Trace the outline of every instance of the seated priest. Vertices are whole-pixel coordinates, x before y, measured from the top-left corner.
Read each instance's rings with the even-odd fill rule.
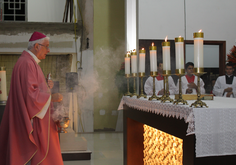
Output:
[[[158,75],[155,79],[155,85],[156,95],[162,95],[164,94],[164,90],[163,87],[164,89],[163,80],[164,78],[162,74],[163,74],[163,64],[162,62],[158,62]],[[152,95],[153,93],[153,77],[150,76],[146,81],[144,86],[144,90],[147,95]],[[169,89],[169,93],[170,95],[174,95],[176,91],[176,86],[171,76],[168,76]]]
[[[233,65],[232,63],[227,63],[225,69],[226,74],[217,78],[216,82],[213,89],[213,93],[215,96],[230,97],[236,97],[236,79],[234,75],[233,74],[234,70]]]
[[[182,93],[183,94],[197,94],[197,75],[196,77],[193,73],[194,69],[194,64],[191,62],[189,62],[185,64],[185,69],[186,75],[181,77]],[[204,83],[202,79],[200,77],[200,90],[201,94],[205,94]],[[179,93],[179,88],[177,88],[177,93]],[[179,86],[179,82],[178,80],[177,87]]]

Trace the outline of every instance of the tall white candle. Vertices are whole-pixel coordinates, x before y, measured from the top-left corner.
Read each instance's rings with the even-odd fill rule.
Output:
[[[5,67],[0,67],[0,101],[6,101],[7,99],[7,94],[6,79],[6,71]]]
[[[195,36],[193,36],[194,38],[194,67],[197,68],[204,68],[203,61],[203,42],[204,34],[201,30],[199,32],[195,32],[193,35]]]
[[[180,36],[176,38],[175,39],[175,49],[176,57],[175,55],[176,59],[176,69],[184,69],[184,38]]]
[[[131,54],[131,69],[132,73],[137,73],[137,53],[135,49],[134,50]]]
[[[170,70],[171,70],[170,61],[170,42],[167,42],[167,36],[165,39],[165,42],[162,42],[162,47],[163,61],[163,70],[167,70],[165,71]]]
[[[141,49],[143,50],[139,50],[139,73],[145,73],[145,54],[146,52],[144,48]]]
[[[125,56],[125,74],[130,74],[130,54],[128,51],[127,54]]]
[[[150,71],[153,72],[157,72],[157,54],[156,53],[157,49],[156,45],[155,47],[153,42],[152,44],[153,45],[149,47],[150,57]]]

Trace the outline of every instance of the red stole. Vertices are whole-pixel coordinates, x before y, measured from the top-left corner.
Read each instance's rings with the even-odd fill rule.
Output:
[[[163,80],[163,76],[158,73],[158,76],[155,78],[159,81]]]
[[[56,132],[56,127],[50,116],[50,107],[42,120],[35,116],[43,109],[50,96],[50,91],[47,85],[42,71],[40,67],[28,52],[24,51],[18,60],[14,67],[11,80],[10,90],[2,121],[0,127],[0,164],[5,165],[25,164],[31,160],[31,164],[39,164],[43,165],[56,164],[62,165],[63,163],[61,157],[58,136]],[[30,120],[33,119],[33,127]],[[58,144],[56,149],[54,144]],[[56,141],[51,144],[52,140]],[[52,161],[49,161],[49,156]],[[53,156],[52,151],[54,152],[54,156]]]
[[[190,78],[188,75],[185,75],[186,79],[187,79],[188,83],[193,83],[195,79],[195,76],[193,74]]]

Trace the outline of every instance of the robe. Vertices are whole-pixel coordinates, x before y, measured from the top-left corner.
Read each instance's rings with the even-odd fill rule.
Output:
[[[153,93],[153,77],[150,76],[146,81],[144,86],[144,90],[147,95],[152,95]],[[155,79],[155,94],[158,95],[159,95],[159,91],[163,89],[164,87],[163,81],[163,77],[160,75],[158,75]],[[174,95],[176,92],[176,87],[172,77],[170,76],[168,76],[169,92],[170,95]]]
[[[51,94],[42,71],[40,67],[28,52],[24,51],[18,60],[14,67],[12,75],[9,95],[0,127],[0,165],[24,165],[31,162],[31,165],[50,165],[54,164],[59,165],[63,165],[56,124],[54,122],[51,117],[51,110],[52,104],[50,105],[42,119],[38,118],[37,116],[43,109],[49,99]]]
[[[226,84],[226,80],[225,75],[223,76],[218,77],[213,88],[213,93],[215,96],[219,96],[226,97],[227,93],[226,91],[224,94],[224,89],[229,88],[227,87],[232,87],[233,89],[233,95],[232,93],[230,97],[236,97],[236,77],[233,78],[233,80],[232,84]]]
[[[188,89],[188,84],[192,82],[192,81],[186,78],[186,74],[185,76],[182,76],[181,78],[182,94],[186,94],[186,90]],[[200,90],[201,94],[205,94],[205,92],[204,83],[202,79],[200,77]],[[193,74],[194,78],[193,76],[194,80],[193,81],[197,86],[197,81],[198,77],[194,75]],[[176,87],[177,85],[177,94],[179,94],[179,82],[178,80]],[[196,89],[192,89],[193,92],[190,94],[197,94],[197,93]]]

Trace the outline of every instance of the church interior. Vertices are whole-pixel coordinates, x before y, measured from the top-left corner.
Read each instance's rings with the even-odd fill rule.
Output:
[[[63,119],[67,116],[67,126],[58,132],[64,165],[117,165],[126,164],[130,165],[147,164],[181,164],[185,165],[212,164],[208,162],[236,162],[236,144],[229,148],[227,144],[235,143],[236,132],[232,129],[236,124],[233,120],[235,107],[233,103],[236,96],[232,94],[232,98],[219,97],[214,94],[213,89],[218,77],[225,75],[226,62],[232,61],[236,69],[236,38],[235,32],[236,22],[234,21],[236,13],[235,9],[236,1],[230,0],[223,1],[219,0],[195,0],[191,1],[181,0],[158,1],[154,0],[38,0],[0,0],[0,70],[5,76],[5,85],[0,83],[0,90],[5,89],[6,97],[10,91],[11,79],[14,66],[23,51],[27,49],[28,40],[33,32],[38,31],[50,38],[50,52],[39,64],[45,77],[50,73],[54,84],[51,93],[62,93],[63,101],[59,103],[54,103],[54,108],[63,111]],[[187,62],[194,62],[194,72],[196,76],[196,92],[192,99],[183,92],[179,93],[181,76],[184,76]],[[163,63],[164,101],[158,93],[154,94],[155,88],[154,82],[158,75],[158,62]],[[176,97],[169,92],[168,77],[172,79],[179,98],[185,99],[189,105],[179,103],[173,104]],[[3,115],[7,99],[1,96],[0,101],[0,122]],[[177,57],[178,44],[176,45],[178,38],[183,38],[181,50],[183,57]],[[152,94],[148,94],[144,89],[150,75],[152,85],[151,90]],[[200,144],[199,140],[212,141],[209,149]],[[200,80],[204,83],[203,88],[205,92],[200,94]],[[166,62],[165,47],[168,47],[169,57]],[[155,61],[153,64],[151,56],[155,49]],[[157,147],[147,146],[153,140]],[[203,54],[196,57],[200,46]],[[144,53],[144,62],[142,65],[140,56]],[[201,40],[202,44],[196,49],[196,44]],[[176,63],[181,58],[181,67]],[[236,87],[232,82],[232,87],[236,92]],[[225,143],[218,147],[217,143]],[[225,112],[232,115],[225,116]],[[226,129],[226,133],[219,130]],[[136,60],[134,65],[133,61],[134,56]],[[201,106],[194,107],[197,103]],[[142,73],[140,69],[144,65]],[[223,121],[219,125],[217,121]],[[232,76],[236,75],[235,70]],[[165,142],[164,146],[159,145]],[[231,54],[234,59],[230,59]]]

